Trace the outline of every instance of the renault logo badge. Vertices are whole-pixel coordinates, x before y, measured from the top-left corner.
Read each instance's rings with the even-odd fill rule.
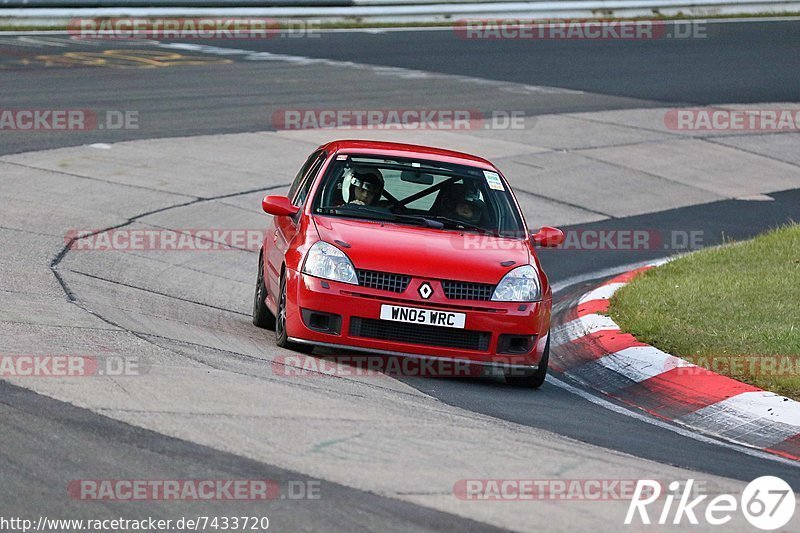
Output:
[[[429,299],[433,293],[433,290],[428,282],[424,282],[419,286],[418,291],[419,295],[424,299]]]

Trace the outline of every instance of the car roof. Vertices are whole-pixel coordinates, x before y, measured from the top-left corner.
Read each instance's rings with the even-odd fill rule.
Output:
[[[427,146],[401,143],[379,141],[359,140],[335,140],[318,147],[327,151],[337,152],[341,151],[350,154],[371,154],[390,155],[398,157],[407,157],[412,158],[417,157],[440,162],[473,166],[494,171],[498,170],[487,160],[477,156],[460,152]]]

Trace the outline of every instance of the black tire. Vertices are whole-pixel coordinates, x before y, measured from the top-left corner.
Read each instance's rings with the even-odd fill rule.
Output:
[[[550,348],[550,335],[548,331],[548,338],[542,358],[538,368],[533,374],[525,376],[506,375],[505,378],[507,384],[515,387],[532,388],[536,389],[540,387],[544,384],[548,368]]]
[[[271,312],[266,304],[265,300],[267,293],[263,275],[263,256],[260,256],[259,261],[258,273],[256,283],[252,316],[254,325],[260,328],[269,329],[274,329],[276,320],[275,315]]]
[[[286,330],[286,279],[285,274],[282,274],[280,282],[280,292],[278,302],[277,314],[275,322],[276,344],[281,347],[304,353],[311,353],[313,350],[313,345],[300,344],[292,342],[288,339],[288,334]]]

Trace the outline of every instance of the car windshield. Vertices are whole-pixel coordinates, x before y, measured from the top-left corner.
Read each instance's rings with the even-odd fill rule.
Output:
[[[423,160],[366,155],[344,155],[340,154],[327,171],[313,205],[314,213],[424,226],[432,228],[480,232],[503,236],[519,236],[524,232],[521,218],[510,192],[496,172],[473,167]]]

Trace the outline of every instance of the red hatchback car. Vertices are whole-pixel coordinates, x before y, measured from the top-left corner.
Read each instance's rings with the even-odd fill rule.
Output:
[[[532,236],[527,230],[521,209],[502,174],[487,160],[458,152],[421,146],[371,141],[345,140],[326,143],[311,154],[294,179],[287,196],[266,196],[261,207],[274,218],[261,249],[252,320],[258,327],[275,328],[277,345],[308,352],[316,346],[386,355],[451,361],[477,368],[501,369],[509,383],[538,388],[544,381],[548,365],[551,291],[533,246],[558,246],[563,240],[563,232],[547,226]]]

